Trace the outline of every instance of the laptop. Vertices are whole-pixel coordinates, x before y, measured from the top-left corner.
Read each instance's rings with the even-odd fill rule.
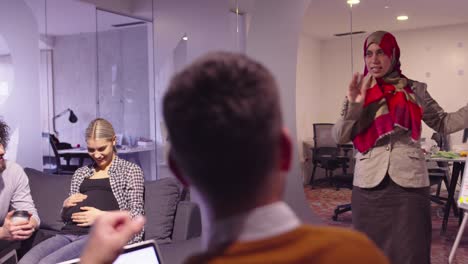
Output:
[[[134,263],[143,264],[163,264],[162,258],[159,250],[155,241],[153,240],[148,240],[130,245],[124,246],[124,252],[120,254],[118,258],[112,264],[136,264]],[[79,264],[81,259],[78,258],[59,263],[57,264]]]

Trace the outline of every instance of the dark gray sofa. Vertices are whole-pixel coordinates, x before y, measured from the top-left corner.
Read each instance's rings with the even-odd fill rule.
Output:
[[[145,239],[153,239],[157,241],[164,259],[166,263],[180,263],[189,255],[199,250],[200,244],[201,223],[200,210],[196,204],[185,199],[183,190],[175,178],[165,178],[160,180],[145,182],[145,213],[147,220],[145,227]],[[33,246],[58,232],[62,226],[62,222],[60,217],[60,213],[63,201],[68,195],[70,187],[71,175],[49,175],[40,171],[33,169],[26,168],[25,171],[29,178],[29,182],[32,196],[41,219],[41,223],[40,228],[31,241],[29,246]]]

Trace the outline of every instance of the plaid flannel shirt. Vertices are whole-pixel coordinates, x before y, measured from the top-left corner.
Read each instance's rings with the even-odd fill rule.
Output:
[[[118,203],[120,211],[121,210],[129,211],[132,218],[136,217],[138,215],[144,215],[144,179],[142,169],[136,164],[120,158],[117,155],[110,166],[108,173],[110,178],[109,179],[112,191]],[[70,195],[78,193],[83,180],[90,177],[94,174],[93,165],[90,165],[79,168],[72,177]],[[129,244],[141,241],[142,240],[144,231],[142,231],[133,237]]]

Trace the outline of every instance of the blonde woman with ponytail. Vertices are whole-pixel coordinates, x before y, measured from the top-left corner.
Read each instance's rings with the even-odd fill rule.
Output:
[[[111,123],[104,119],[98,118],[90,123],[85,134],[88,153],[93,160],[92,164],[79,168],[72,177],[69,197],[63,202],[62,217],[64,225],[59,234],[42,242],[32,249],[21,259],[20,263],[56,263],[79,257],[87,240],[89,231],[97,217],[107,211],[118,210],[127,211],[133,219],[144,214],[144,179],[142,169],[137,165],[118,157],[116,147],[116,135]],[[143,231],[134,236],[128,243],[133,243],[142,241]]]

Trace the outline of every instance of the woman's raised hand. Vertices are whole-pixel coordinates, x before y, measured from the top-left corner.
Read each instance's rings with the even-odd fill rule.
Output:
[[[348,100],[353,103],[360,103],[364,102],[364,99],[368,88],[370,88],[371,80],[370,75],[366,79],[362,74],[358,73],[355,73],[349,85],[348,96]]]
[[[74,194],[73,194],[66,199],[65,200],[63,203],[63,207],[70,207],[78,205],[76,204],[80,202],[81,202],[87,198],[87,195],[85,195],[80,193],[76,193]]]

